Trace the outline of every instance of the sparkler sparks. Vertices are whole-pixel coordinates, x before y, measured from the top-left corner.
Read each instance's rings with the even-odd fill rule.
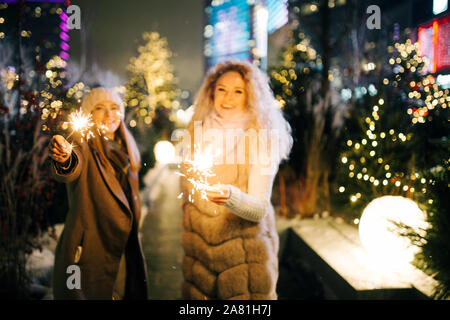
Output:
[[[83,142],[83,139],[89,140],[89,139],[94,137],[94,128],[95,124],[93,120],[91,114],[84,114],[82,110],[78,110],[73,112],[69,115],[69,121],[65,123],[68,124],[72,129],[72,131],[66,139],[68,139],[73,133],[78,132],[81,136],[81,142]],[[97,125],[97,131],[100,136],[105,134],[107,129],[105,125]],[[108,140],[106,136],[104,136],[104,139]]]
[[[216,175],[214,174],[211,169],[213,165],[213,158],[212,154],[211,149],[208,149],[203,152],[197,149],[194,153],[193,160],[186,159],[185,161],[188,165],[187,174],[191,177],[187,177],[185,174],[178,172],[175,173],[186,178],[193,186],[192,195],[196,192],[200,192],[201,198],[210,201],[207,197],[206,190],[217,190],[208,183],[208,178]],[[189,202],[193,203],[194,200],[190,193],[188,197]]]
[[[72,133],[65,139],[67,139],[75,132],[79,132],[82,138],[81,137],[81,142],[83,142],[83,139],[89,140],[89,138],[94,137],[94,132],[93,134],[92,127],[94,126],[94,122],[92,120],[92,115],[90,114],[85,115],[82,111],[83,110],[77,110],[79,111],[72,112],[69,116],[70,121],[68,123],[71,127],[72,129]]]

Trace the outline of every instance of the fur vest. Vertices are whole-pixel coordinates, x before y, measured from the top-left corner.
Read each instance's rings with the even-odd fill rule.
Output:
[[[182,244],[185,254],[183,261],[183,272],[184,276],[183,291],[183,299],[220,299],[257,300],[276,299],[276,284],[278,277],[278,256],[279,241],[275,223],[273,206],[260,222],[253,222],[245,220],[235,215],[225,207],[204,199],[198,191],[192,189],[192,184],[186,179],[194,175],[188,171],[188,164],[181,166],[181,172],[187,176],[181,178],[181,188],[183,192],[183,225]],[[249,164],[222,164],[211,167],[216,176],[207,178],[211,185],[218,183],[234,185],[247,194],[248,186]]]

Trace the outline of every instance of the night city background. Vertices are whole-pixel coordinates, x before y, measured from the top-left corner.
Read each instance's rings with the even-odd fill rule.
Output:
[[[78,108],[84,95],[97,86],[113,88],[123,97],[126,108],[125,121],[138,143],[143,165],[139,175],[143,213],[140,230],[149,279],[149,300],[181,300],[183,250],[180,244],[182,210],[178,201],[179,183],[173,156],[175,147],[170,141],[172,132],[187,125],[193,113],[195,95],[210,67],[230,58],[252,62],[266,73],[278,104],[293,130],[294,144],[289,160],[282,163],[273,187],[272,197],[280,239],[278,293],[279,300],[400,299],[446,299],[450,298],[449,163],[450,14],[448,0],[218,0],[40,1],[13,0],[0,3],[0,297],[33,300],[52,300],[51,279],[56,242],[62,231],[68,207],[65,187],[50,178],[47,146],[50,137],[56,134],[67,135],[67,117]]]

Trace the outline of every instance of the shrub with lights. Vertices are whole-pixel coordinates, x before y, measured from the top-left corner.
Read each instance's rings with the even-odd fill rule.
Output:
[[[55,125],[64,105],[63,100],[66,90],[64,86],[68,56],[68,38],[65,22],[67,17],[64,12],[65,5],[31,4],[22,1],[15,4],[0,4],[0,17],[2,24],[0,32],[0,136],[0,298],[30,298],[30,276],[26,268],[26,262],[29,254],[40,247],[39,237],[45,232],[49,231],[57,209],[63,209],[58,193],[61,189],[50,177],[47,158],[49,134]],[[46,39],[48,47],[37,41],[41,30],[34,29],[33,19],[38,19],[44,10],[48,25],[54,25],[56,32],[53,36],[49,35]],[[8,27],[17,20],[17,28],[12,32]],[[29,13],[31,7],[34,11],[33,18]],[[63,50],[58,54],[59,49],[54,50],[53,45]]]
[[[331,102],[330,96],[322,97],[321,90],[321,76],[322,61],[321,57],[313,47],[310,38],[299,29],[292,31],[290,40],[280,56],[280,61],[268,71],[271,82],[271,86],[277,100],[292,128],[294,143],[289,160],[282,164],[278,174],[277,185],[280,191],[275,203],[280,205],[281,213],[288,216],[299,215],[303,217],[310,217],[319,212],[330,210],[329,203],[329,177],[337,149],[336,139],[338,138],[337,129],[334,125],[335,115],[335,110]]]
[[[448,155],[449,146],[448,113],[448,104],[450,100],[448,92],[436,84],[433,76],[421,74],[427,60],[418,53],[418,44],[414,44],[408,39],[404,44],[397,43],[388,49],[391,55],[385,67],[384,74],[377,86],[377,94],[364,100],[367,106],[355,111],[358,116],[353,115],[346,127],[353,128],[353,132],[348,134],[343,143],[337,179],[333,189],[337,206],[351,220],[357,225],[363,209],[373,199],[386,195],[398,195],[417,200],[427,193],[429,181],[423,174],[441,163]],[[430,198],[425,201],[434,201]]]

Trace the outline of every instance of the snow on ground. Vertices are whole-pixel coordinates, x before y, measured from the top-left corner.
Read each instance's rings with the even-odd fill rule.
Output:
[[[31,293],[33,299],[46,300],[53,299],[51,285],[51,281],[54,262],[54,253],[56,248],[57,242],[55,239],[51,238],[49,234],[45,233],[38,241],[42,245],[42,250],[34,249],[27,259],[26,268],[31,280]],[[56,233],[58,239],[63,229],[63,224],[55,225]]]

